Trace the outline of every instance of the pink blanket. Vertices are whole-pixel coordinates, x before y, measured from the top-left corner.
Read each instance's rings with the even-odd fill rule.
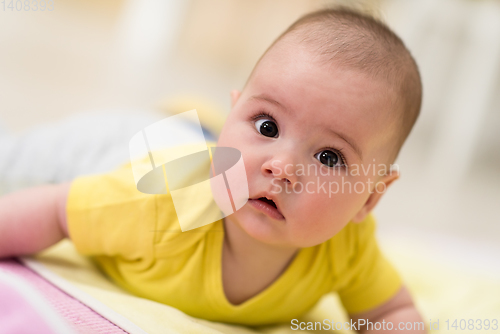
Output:
[[[34,328],[39,333],[54,333],[54,327],[59,325],[63,328],[70,328],[76,333],[127,333],[85,305],[57,288],[40,276],[14,259],[0,260],[0,271],[4,279],[0,279],[0,324],[1,322],[0,334],[7,333],[33,333]],[[33,293],[13,288],[15,284],[9,284],[9,282],[28,286]],[[41,301],[49,310],[41,310],[37,305],[36,301]],[[47,316],[52,313],[54,317]]]

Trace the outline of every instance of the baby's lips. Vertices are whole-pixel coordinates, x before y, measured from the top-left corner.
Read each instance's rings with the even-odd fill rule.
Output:
[[[280,208],[280,205],[276,198],[270,194],[266,192],[262,193],[260,193],[260,194],[250,199],[258,200],[258,199],[263,197],[273,201],[276,206],[277,211],[282,215],[284,216],[283,213]]]

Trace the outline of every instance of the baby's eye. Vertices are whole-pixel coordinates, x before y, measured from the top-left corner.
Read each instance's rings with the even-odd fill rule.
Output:
[[[341,166],[343,163],[342,159],[339,154],[331,150],[323,150],[315,155],[316,159],[317,159],[323,164],[329,167]]]
[[[268,119],[260,119],[255,122],[256,129],[263,135],[269,137],[277,137],[278,135],[278,128],[275,122]]]

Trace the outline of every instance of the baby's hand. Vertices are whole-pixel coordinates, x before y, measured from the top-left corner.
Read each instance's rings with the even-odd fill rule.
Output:
[[[357,324],[356,328],[361,334],[378,333],[386,333],[395,330],[399,333],[428,333],[421,316],[415,307],[410,294],[404,285],[397,294],[390,300],[384,304],[368,312],[350,315],[353,324]]]
[[[0,198],[0,258],[4,257],[31,254],[38,252],[54,244],[64,238],[68,236],[66,216],[66,202],[70,186],[70,182],[65,184],[41,186],[12,193]]]

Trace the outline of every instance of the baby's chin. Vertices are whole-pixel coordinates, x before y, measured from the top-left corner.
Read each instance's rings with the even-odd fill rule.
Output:
[[[267,244],[279,247],[296,248],[304,248],[317,246],[327,241],[339,233],[344,226],[337,228],[333,231],[330,230],[319,233],[309,233],[312,231],[301,229],[295,229],[287,226],[283,229],[275,229],[261,221],[250,221],[243,221],[240,225],[245,231],[249,235],[255,239]]]
[[[226,223],[235,224],[249,236],[256,240],[266,244],[278,246],[292,246],[287,238],[286,221],[274,221],[272,220],[264,214],[253,212],[251,208],[247,207],[248,203],[235,213],[227,217]]]
[[[310,236],[304,233],[294,233],[297,231],[290,230],[294,227],[285,220],[283,221],[275,221],[271,219],[264,214],[253,212],[252,208],[245,208],[246,205],[234,214],[227,216],[226,223],[237,224],[239,228],[243,230],[248,236],[262,243],[278,247],[291,248],[301,248],[314,246],[324,241],[325,240],[316,240]]]

